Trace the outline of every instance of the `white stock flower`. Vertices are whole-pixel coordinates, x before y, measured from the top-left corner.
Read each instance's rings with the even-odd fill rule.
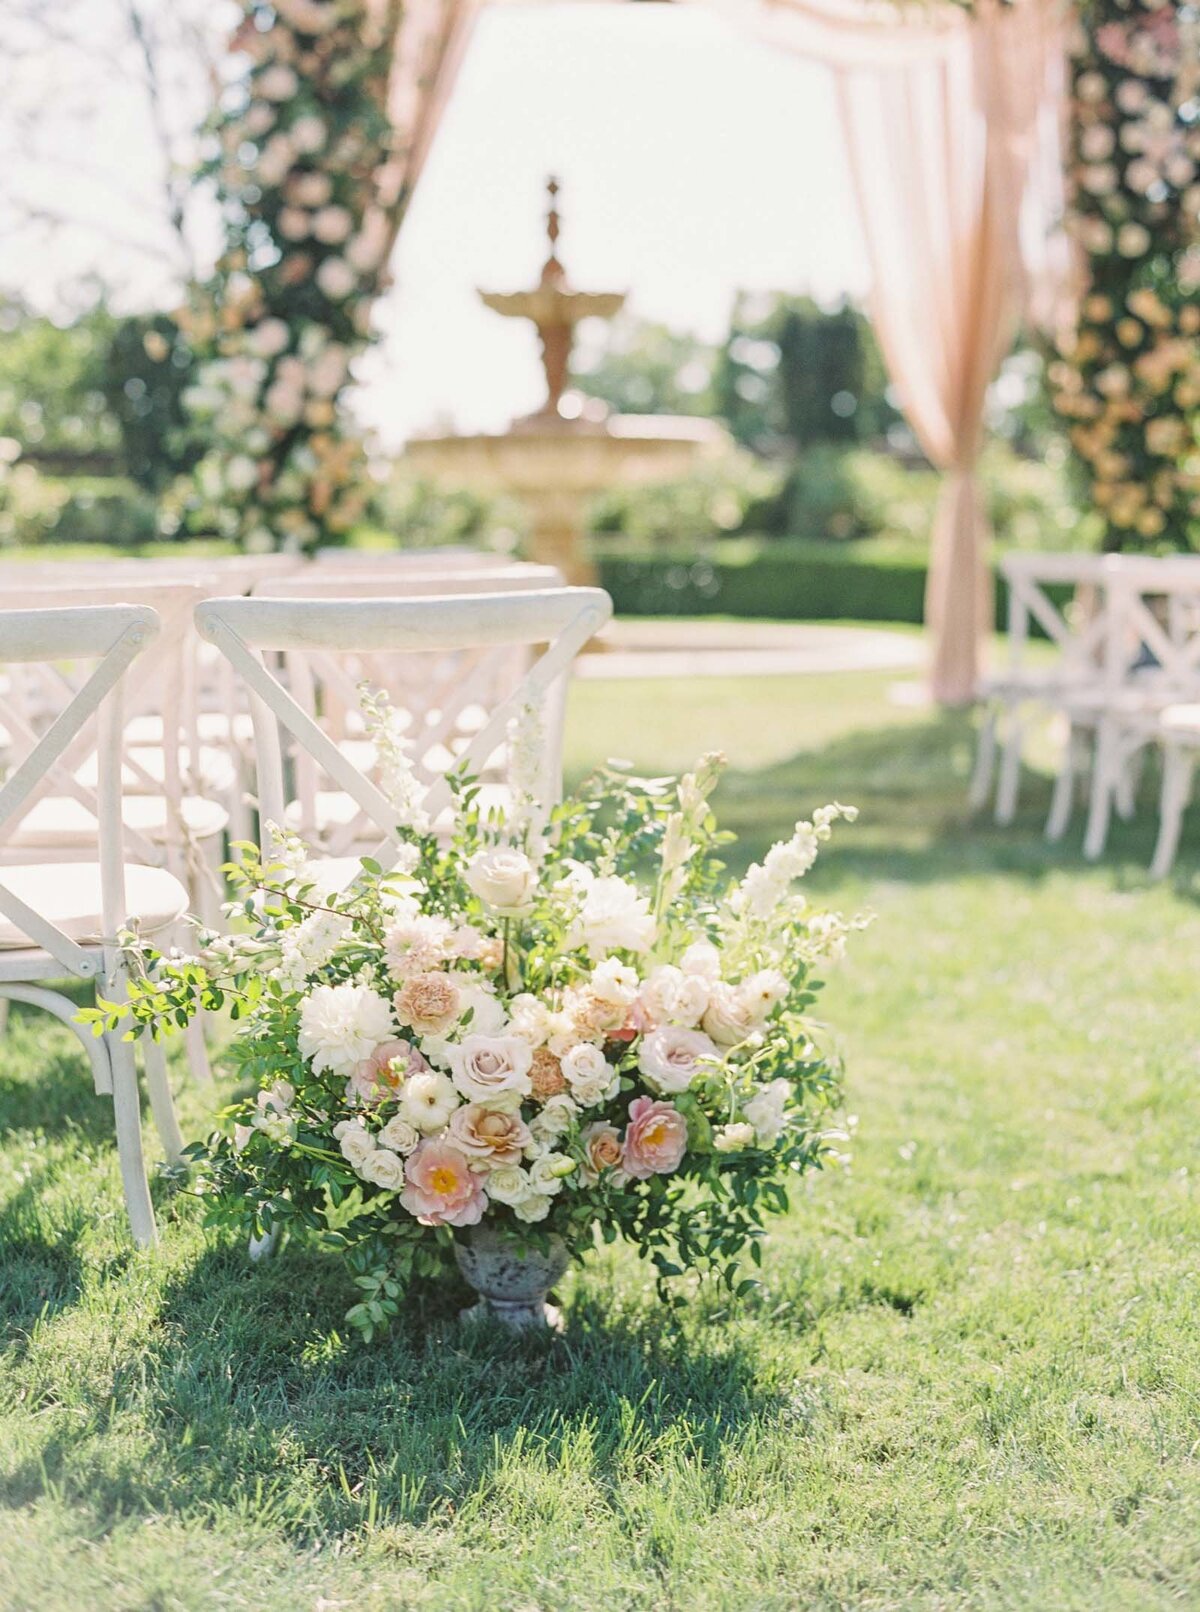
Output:
[[[478,852],[468,864],[464,877],[469,888],[493,911],[504,917],[518,916],[527,912],[537,887],[537,874],[528,856],[521,850],[508,847],[497,847]]]
[[[773,1081],[743,1105],[742,1111],[746,1119],[754,1128],[759,1145],[763,1147],[773,1146],[783,1129],[785,1108],[791,1093],[791,1088],[788,1080],[780,1078]]]
[[[509,1206],[514,1206],[529,1196],[533,1190],[529,1173],[519,1165],[509,1165],[488,1172],[483,1181],[484,1189],[490,1199]]]
[[[768,851],[762,864],[753,864],[733,894],[732,903],[734,911],[758,918],[768,918],[789,892],[791,885],[809,871],[816,859],[821,843],[830,837],[833,822],[840,817],[851,823],[857,818],[857,809],[834,803],[814,811],[812,821],[797,821],[790,840],[777,842]]]
[[[715,1150],[722,1153],[739,1151],[755,1146],[757,1138],[754,1126],[750,1123],[732,1123],[721,1127],[714,1133],[713,1144]]]
[[[414,1150],[420,1140],[420,1131],[398,1113],[378,1132],[378,1141],[381,1146],[391,1149],[400,1155],[406,1155]]]
[[[360,1166],[356,1167],[357,1173],[365,1180],[388,1191],[398,1191],[404,1185],[405,1173],[403,1161],[397,1154],[384,1147],[378,1147],[364,1158]]]
[[[572,1098],[583,1107],[593,1106],[616,1097],[620,1089],[618,1072],[605,1058],[600,1048],[592,1043],[581,1043],[570,1048],[561,1058],[562,1073],[568,1084]]]
[[[531,1089],[529,1072],[532,1062],[532,1051],[527,1042],[514,1035],[494,1036],[471,1033],[459,1045],[450,1047],[447,1053],[455,1086],[471,1102],[489,1102],[510,1093],[518,1097],[528,1095]]]
[[[553,1204],[553,1197],[532,1191],[511,1207],[516,1218],[527,1223],[535,1223],[545,1219],[548,1215]]]
[[[713,1040],[703,1031],[667,1024],[645,1036],[639,1049],[638,1068],[652,1088],[663,1094],[678,1094],[687,1090],[701,1069],[702,1061],[709,1059],[719,1059],[720,1054]]]
[[[673,1024],[685,1027],[695,1027],[708,1005],[709,983],[703,976],[684,972],[681,968],[662,964],[651,972],[641,987],[640,1000],[647,1016],[656,1025]]]
[[[459,1096],[453,1084],[444,1074],[430,1070],[409,1077],[404,1084],[399,1105],[400,1117],[414,1128],[424,1134],[432,1134],[444,1128],[453,1112],[459,1105]]]
[[[641,895],[635,886],[616,875],[595,876],[587,867],[574,870],[570,883],[581,893],[580,906],[566,933],[565,944],[568,950],[583,948],[594,958],[605,958],[610,951],[628,950],[637,953],[646,951],[655,940],[656,926],[647,898]]]
[[[680,959],[680,969],[686,974],[698,977],[712,983],[720,979],[721,971],[721,955],[717,947],[707,940],[701,940],[690,944]]]
[[[344,1077],[349,1076],[360,1061],[369,1057],[379,1045],[394,1035],[394,1024],[391,1006],[384,998],[366,987],[350,983],[315,987],[301,1004],[300,1015],[299,1049],[303,1057],[310,1059],[315,1072],[327,1071]]]
[[[336,912],[319,911],[311,914],[299,924],[280,933],[280,960],[273,974],[285,990],[300,991],[312,976],[330,961],[340,943],[351,930],[352,922],[348,916]]]

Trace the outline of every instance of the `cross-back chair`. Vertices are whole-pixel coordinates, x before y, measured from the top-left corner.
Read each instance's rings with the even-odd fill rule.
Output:
[[[371,775],[375,764],[374,747],[364,730],[359,693],[362,683],[385,689],[412,748],[412,761],[426,784],[445,772],[466,749],[492,709],[518,680],[531,660],[532,645],[517,643],[421,650],[406,644],[372,650],[352,642],[340,646],[287,651],[281,658],[285,684],[358,770]],[[261,597],[320,600],[369,600],[533,591],[561,586],[561,575],[551,567],[525,565],[474,573],[462,568],[451,577],[411,573],[403,578],[366,573],[328,578],[310,573],[264,586]],[[345,856],[360,844],[369,827],[351,796],[322,779],[320,766],[300,746],[289,749],[292,796],[288,805],[288,826],[333,856]],[[504,792],[496,777],[502,758],[498,753],[484,761],[480,770],[488,802],[502,804]],[[560,722],[562,713],[551,713],[552,723]]]
[[[142,1150],[139,1095],[133,1045],[118,1031],[97,1038],[75,1022],[77,1004],[51,984],[67,977],[91,982],[100,998],[120,1000],[127,980],[118,935],[131,926],[152,937],[169,933],[188,908],[187,890],[167,869],[127,859],[126,831],[122,816],[124,691],[132,668],[153,649],[159,632],[159,618],[150,607],[119,604],[0,612],[0,665],[11,671],[88,664],[89,672],[63,689],[57,711],[39,733],[24,728],[10,737],[9,767],[0,790],[0,835],[9,840],[41,795],[47,779],[69,777],[81,741],[94,744],[98,757],[95,857],[91,862],[28,861],[0,866],[0,1000],[22,1002],[56,1016],[73,1030],[88,1056],[96,1093],[111,1096],[124,1194],[135,1242],[149,1244],[156,1234]],[[182,1145],[161,1048],[142,1038],[152,1111],[169,1160],[178,1160]]]
[[[390,865],[398,842],[399,814],[372,778],[349,757],[267,658],[275,655],[341,653],[352,647],[367,655],[432,656],[545,646],[491,709],[457,760],[476,774],[507,741],[510,721],[531,706],[540,712],[544,739],[536,794],[547,811],[561,791],[561,739],[566,683],[575,656],[611,616],[611,600],[601,589],[561,588],[545,591],[481,594],[448,594],[415,599],[236,599],[207,601],[196,609],[199,632],[225,654],[250,692],[255,723],[260,811],[264,825],[285,823],[287,806],[282,733],[351,799],[357,812],[356,841],[385,866]],[[424,808],[433,820],[452,804],[449,781],[441,775],[432,777]],[[346,883],[358,868],[357,859],[343,868]]]

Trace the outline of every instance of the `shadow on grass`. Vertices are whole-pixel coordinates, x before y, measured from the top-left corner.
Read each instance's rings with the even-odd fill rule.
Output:
[[[1056,845],[1043,837],[1053,780],[1041,771],[1023,768],[1018,812],[1011,826],[997,827],[988,808],[973,814],[967,801],[975,741],[974,723],[967,713],[943,713],[919,723],[858,731],[760,770],[729,773],[721,783],[717,804],[722,825],[738,833],[736,869],[761,857],[772,841],[817,806],[836,799],[859,806],[860,819],[852,832],[838,832],[836,855],[818,863],[813,881],[831,888],[847,880],[938,882],[1000,873],[1036,881],[1063,871],[1085,871],[1094,866],[1083,857],[1081,844],[1086,808],[1078,803],[1066,836]],[[1114,819],[1100,867],[1108,869],[1119,889],[1144,885],[1157,831],[1157,775],[1150,766],[1133,821]],[[1181,844],[1174,886],[1181,893],[1200,897],[1195,863],[1200,859],[1200,813],[1193,813]]]
[[[109,1413],[140,1425],[140,1436],[91,1467],[76,1448],[52,1440],[39,1456],[14,1471],[0,1493],[10,1506],[30,1500],[50,1483],[76,1489],[102,1530],[126,1516],[172,1512],[203,1518],[241,1509],[297,1540],[328,1539],[370,1527],[438,1521],[496,1497],[508,1482],[586,1480],[610,1494],[633,1468],[676,1455],[710,1471],[716,1482],[749,1426],[782,1408],[788,1396],[765,1384],[764,1362],[703,1313],[673,1327],[660,1309],[616,1311],[580,1285],[563,1338],[512,1337],[486,1325],[458,1325],[457,1311],[470,1294],[449,1284],[403,1316],[391,1336],[368,1347],[338,1336],[353,1290],[337,1262],[299,1244],[268,1263],[250,1268],[241,1246],[211,1246],[165,1294],[152,1345],[142,1338],[116,1373]]]

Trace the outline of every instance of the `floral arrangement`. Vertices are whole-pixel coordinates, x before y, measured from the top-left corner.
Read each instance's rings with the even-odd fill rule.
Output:
[[[212,444],[184,495],[186,520],[256,551],[282,543],[303,550],[343,534],[362,516],[366,502],[364,449],[338,407],[354,359],[368,343],[371,305],[386,283],[387,259],[398,215],[404,165],[393,152],[385,97],[400,11],[351,0],[240,0],[242,17],[231,46],[245,68],[224,89],[208,135],[211,154],[205,171],[216,187],[226,242],[212,279],[176,317],[194,351],[205,360],[184,401]]]
[[[719,831],[708,802],[721,762],[710,756],[680,780],[638,780],[610,767],[596,773],[542,825],[527,795],[507,819],[480,813],[476,786],[457,778],[453,828],[435,833],[399,745],[384,746],[386,787],[401,822],[391,868],[364,858],[361,875],[343,892],[325,890],[301,843],[284,835],[265,866],[252,852],[232,870],[242,889],[242,933],[205,936],[197,956],[167,958],[132,942],[130,1001],[93,1010],[101,1027],[129,1016],[159,1033],[187,1020],[198,1004],[230,1009],[240,1024],[231,1052],[254,1092],[224,1112],[221,1130],[191,1153],[212,1220],[263,1235],[294,1224],[309,1227],[345,1254],[363,1292],[348,1319],[369,1337],[387,1325],[412,1278],[439,1274],[458,1238],[483,1221],[537,1247],[557,1235],[575,1252],[623,1233],[666,1277],[715,1267],[740,1291],[739,1256],[760,1260],[763,1213],[787,1207],[789,1182],[829,1157],[839,1133],[824,1127],[839,1081],[812,1017],[822,963],[840,954],[856,922],[810,908],[796,887],[847,807],[824,807],[734,881],[718,856],[731,837]]]
[[[1110,546],[1194,547],[1200,539],[1200,96],[1200,15],[1169,0],[1095,0],[1080,24],[1073,63],[1069,225],[1086,264],[1089,289],[1082,302],[1077,330],[1062,340],[1050,377],[1056,410],[1069,422],[1070,441],[1086,474],[1093,500],[1107,520]]]

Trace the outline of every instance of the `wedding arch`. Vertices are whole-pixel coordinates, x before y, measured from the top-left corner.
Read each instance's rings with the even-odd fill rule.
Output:
[[[882,0],[713,0],[777,47],[825,63],[835,76],[840,120],[872,274],[870,309],[892,380],[919,443],[945,477],[933,534],[927,601],[933,694],[945,704],[971,700],[992,615],[986,524],[977,475],[987,387],[1023,319],[1050,325],[1063,317],[1070,291],[1068,254],[1062,233],[1066,18],[1059,0],[992,0],[899,7]],[[227,435],[201,465],[200,486],[230,533],[254,547],[278,533],[300,545],[352,526],[363,506],[354,467],[360,450],[337,404],[356,352],[367,339],[372,304],[387,284],[387,264],[483,0],[242,0],[244,20],[234,44],[251,62],[244,84],[228,91],[216,126],[212,170],[223,207],[227,243],[215,285],[198,293],[184,320],[189,336],[215,350],[190,401]]]

